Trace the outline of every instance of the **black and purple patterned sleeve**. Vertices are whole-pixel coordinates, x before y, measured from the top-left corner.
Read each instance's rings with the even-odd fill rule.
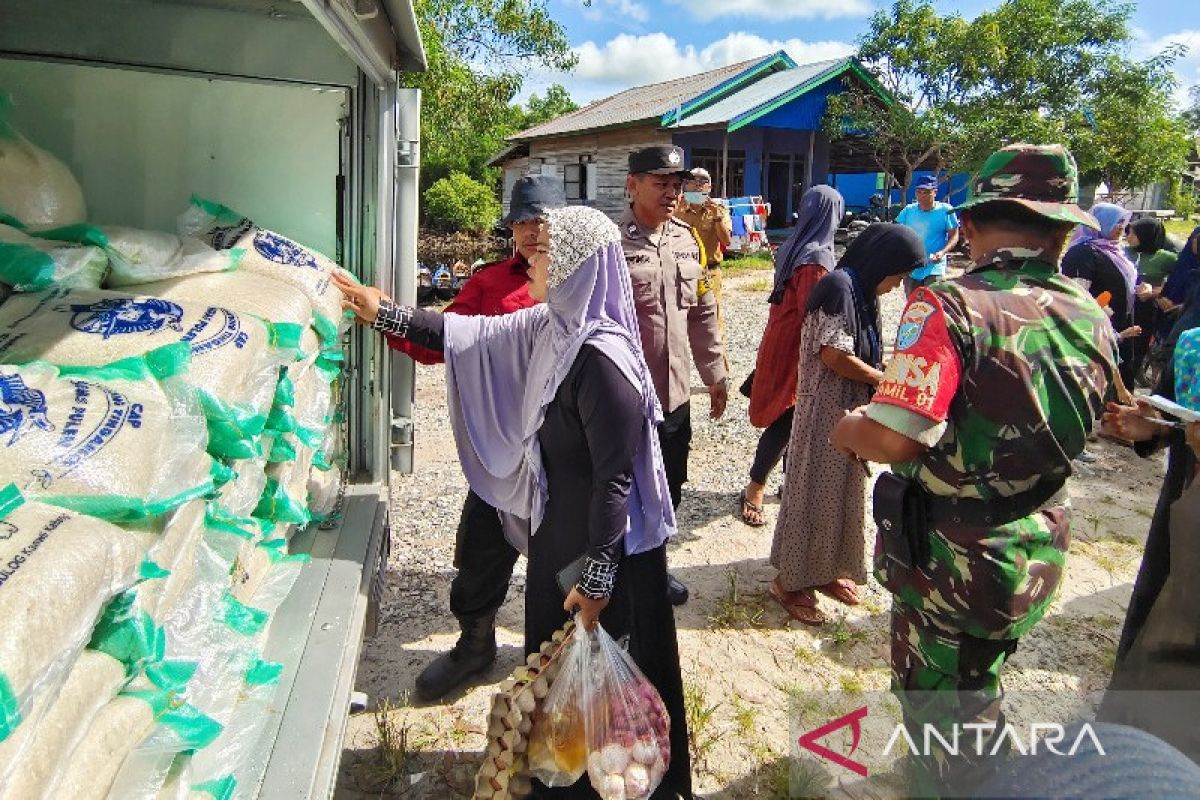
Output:
[[[380,301],[379,310],[375,319],[370,326],[387,337],[410,341],[428,349],[441,352],[444,348],[442,315],[425,309],[399,305],[385,298]]]

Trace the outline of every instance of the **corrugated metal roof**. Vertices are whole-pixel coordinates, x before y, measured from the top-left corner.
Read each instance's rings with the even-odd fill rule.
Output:
[[[643,120],[656,119],[683,103],[696,97],[762,62],[765,58],[757,58],[703,73],[645,86],[632,88],[594,102],[575,111],[516,134],[509,140],[518,141],[623,125]]]
[[[782,96],[826,72],[834,71],[838,67],[848,63],[848,59],[842,58],[800,65],[795,68],[768,75],[716,103],[689,116],[685,116],[680,128],[725,124]]]

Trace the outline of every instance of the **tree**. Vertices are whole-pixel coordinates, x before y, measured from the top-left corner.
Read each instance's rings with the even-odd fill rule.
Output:
[[[422,90],[423,185],[427,187],[456,170],[494,186],[499,171],[487,169],[485,162],[502,147],[504,138],[519,128],[522,118],[514,116],[512,101],[520,90],[524,75],[533,69],[569,70],[576,61],[563,28],[550,16],[544,0],[418,0],[415,7],[428,63],[427,72],[405,74],[406,84]]]
[[[501,206],[491,187],[479,182],[460,172],[453,172],[447,176],[434,182],[424,193],[426,219],[432,224],[445,230],[482,232],[493,226],[501,214]]]
[[[1183,113],[1182,117],[1185,123],[1193,133],[1200,134],[1200,85],[1193,85],[1188,91],[1188,106]]]
[[[567,113],[577,110],[579,106],[570,97],[566,88],[560,84],[552,84],[547,90],[544,99],[535,94],[530,96],[522,113],[521,130],[549,121]]]
[[[1090,78],[1084,102],[1078,111],[1068,117],[1067,134],[1069,145],[1075,155],[1082,175],[1090,181],[1106,183],[1113,195],[1121,196],[1158,181],[1175,181],[1186,160],[1190,146],[1187,125],[1175,112],[1172,98],[1178,83],[1171,68],[1180,51],[1168,51],[1147,61],[1134,62],[1116,56],[1108,57]]]
[[[907,190],[915,168],[973,172],[995,148],[1018,141],[1075,143],[1089,116],[1117,119],[1116,102],[1108,102],[1106,78],[1142,87],[1151,106],[1163,98],[1165,86],[1158,66],[1130,62],[1122,55],[1129,41],[1130,6],[1108,0],[1009,0],[969,21],[956,13],[940,15],[929,0],[898,0],[891,7],[877,11],[859,45],[858,56],[898,102],[890,107],[859,82],[848,83],[846,92],[831,98],[824,126],[830,134],[857,133],[863,136],[885,172],[901,164]],[[1125,180],[1145,176],[1144,151],[1130,152],[1172,138],[1177,131],[1158,115],[1127,114],[1122,121],[1127,128],[1094,164]],[[1168,175],[1174,166],[1164,160],[1157,176]]]

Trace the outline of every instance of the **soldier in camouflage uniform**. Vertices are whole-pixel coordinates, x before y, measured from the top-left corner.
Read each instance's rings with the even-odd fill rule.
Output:
[[[1102,308],[1056,267],[1066,238],[1075,224],[1097,225],[1077,204],[1077,174],[1072,156],[1061,146],[1010,145],[986,161],[969,201],[959,207],[975,265],[962,278],[938,281],[913,293],[901,319],[894,353],[871,404],[845,417],[833,431],[833,443],[854,457],[891,464],[920,511],[918,525],[906,524],[910,558],[894,557],[885,520],[876,549],[876,576],[893,595],[891,658],[893,681],[915,742],[928,722],[946,730],[954,722],[997,722],[1002,729],[1000,670],[1021,639],[1042,617],[1054,598],[1065,567],[1070,515],[1065,484],[1105,396],[1116,367],[1116,341]],[[917,795],[959,793],[986,770],[976,760],[939,756],[914,760]],[[876,518],[880,519],[880,490],[876,489]]]

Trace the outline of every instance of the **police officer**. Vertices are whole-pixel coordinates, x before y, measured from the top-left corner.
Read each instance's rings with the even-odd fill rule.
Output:
[[[1066,240],[1075,225],[1098,226],[1077,204],[1078,184],[1075,161],[1062,146],[1011,145],[993,154],[984,164],[970,200],[958,208],[974,265],[962,278],[938,281],[913,293],[901,318],[894,355],[871,403],[842,419],[831,434],[835,446],[856,458],[892,464],[876,485],[874,509],[880,531],[875,573],[893,596],[891,624],[891,680],[915,736],[931,723],[948,733],[964,723],[996,724],[982,752],[1010,743],[1002,734],[1000,669],[1019,641],[1045,614],[1061,581],[1069,540],[1069,507],[1065,491],[1073,457],[1081,451],[1114,375],[1116,340],[1103,310],[1056,267]],[[992,767],[975,756],[974,744],[960,753],[938,752],[913,760],[913,794],[971,796],[971,784]]]
[[[685,170],[682,148],[658,144],[629,154],[626,187],[631,203],[617,221],[622,233],[622,244],[630,272],[643,349],[665,417],[658,432],[673,505],[680,505],[682,485],[687,481],[687,464],[692,434],[690,412],[690,360],[694,362],[710,396],[710,416],[715,419],[723,415],[728,398],[725,354],[719,331],[715,295],[703,289],[704,263],[699,242],[690,226],[674,217],[682,197],[683,182],[692,176]],[[687,588],[671,576],[670,593],[673,604],[687,602]]]

